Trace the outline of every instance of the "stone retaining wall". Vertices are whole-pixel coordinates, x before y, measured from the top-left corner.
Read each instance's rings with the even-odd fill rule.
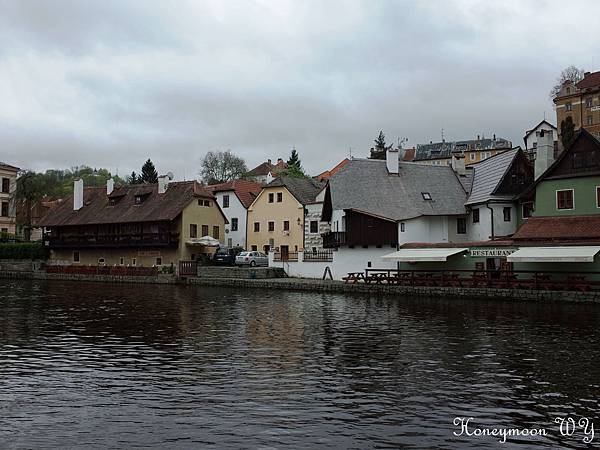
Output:
[[[134,284],[175,284],[179,282],[175,276],[171,275],[145,276],[126,276],[104,275],[65,274],[56,273],[36,272],[0,271],[0,278],[19,279],[54,280],[89,282],[129,283]]]
[[[288,276],[282,268],[264,267],[243,267],[221,266],[198,266],[198,277],[207,278],[247,279],[263,279],[284,278]]]
[[[35,270],[39,270],[44,261],[40,260],[20,259],[0,259],[0,271],[23,272],[31,272]]]

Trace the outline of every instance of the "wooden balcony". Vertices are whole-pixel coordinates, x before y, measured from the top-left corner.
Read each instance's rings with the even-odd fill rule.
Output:
[[[118,248],[159,247],[163,248],[168,247],[174,248],[178,246],[179,242],[179,233],[140,233],[138,234],[116,234],[104,235],[100,234],[96,235],[91,234],[81,235],[66,235],[60,236],[44,235],[44,245],[51,249],[72,248]]]
[[[341,246],[346,245],[346,232],[341,232],[329,232],[322,235],[323,241],[323,248],[337,248]]]

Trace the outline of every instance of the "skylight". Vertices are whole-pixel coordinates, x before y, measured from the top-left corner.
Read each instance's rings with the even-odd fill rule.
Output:
[[[428,192],[422,192],[422,196],[424,200],[429,201],[433,200],[432,199],[431,194]]]

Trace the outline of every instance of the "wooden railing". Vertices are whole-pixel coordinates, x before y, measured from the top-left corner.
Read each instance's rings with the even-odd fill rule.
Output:
[[[197,276],[198,272],[198,265],[197,261],[193,260],[183,260],[179,262],[179,276]]]
[[[408,286],[471,287],[478,287],[512,289],[557,290],[582,291],[591,291],[600,290],[600,272],[570,272],[548,271],[517,271],[465,270],[425,270],[367,269],[363,272],[353,272],[343,279],[350,283],[363,282],[367,284],[384,284]]]
[[[179,233],[149,233],[127,234],[102,234],[66,235],[57,237],[49,235],[44,236],[45,245],[51,248],[86,247],[127,247],[150,246],[176,246],[179,241]]]
[[[278,252],[274,252],[274,261],[277,262],[297,262],[298,260],[298,252],[290,252],[284,253]]]
[[[134,276],[157,276],[159,272],[159,267],[106,266],[76,266],[72,265],[66,266],[54,265],[45,266],[44,270],[48,273],[71,274],[94,275]]]
[[[317,251],[305,251],[303,254],[303,261],[308,262],[333,262],[333,250],[319,250]]]
[[[323,241],[323,248],[336,248],[346,244],[346,232],[333,231],[331,232],[325,233],[322,235]]]

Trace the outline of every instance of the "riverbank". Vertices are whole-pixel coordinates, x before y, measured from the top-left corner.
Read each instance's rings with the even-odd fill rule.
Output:
[[[170,275],[148,276],[113,276],[107,275],[95,276],[76,274],[50,274],[43,272],[28,272],[0,271],[0,278],[19,279],[51,280],[89,282],[123,283],[146,284],[182,284],[210,286],[233,287],[251,289],[257,289],[335,293],[365,294],[400,297],[436,297],[530,301],[559,302],[600,303],[600,292],[581,292],[514,289],[446,287],[404,286],[369,284],[349,284],[341,281],[298,278],[247,279],[233,278],[216,278],[198,277],[180,278]]]

